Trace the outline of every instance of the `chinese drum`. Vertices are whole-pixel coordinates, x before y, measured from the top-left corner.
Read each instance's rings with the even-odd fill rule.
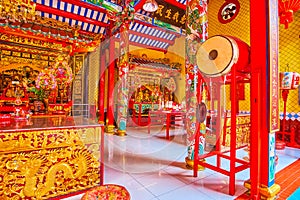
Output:
[[[250,73],[250,50],[249,45],[237,38],[230,36],[217,35],[212,37],[211,37],[202,44],[199,49],[197,53],[197,64],[200,71],[205,75],[209,77],[216,77],[225,75],[230,72],[234,66],[238,72],[246,73]]]
[[[295,72],[281,72],[280,75],[281,85],[281,89],[296,89],[298,87],[300,79],[300,74],[299,74]]]

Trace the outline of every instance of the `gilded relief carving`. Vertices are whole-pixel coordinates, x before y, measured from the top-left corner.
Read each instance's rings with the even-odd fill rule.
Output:
[[[6,41],[20,44],[24,44],[34,46],[49,48],[54,49],[60,50],[64,49],[62,45],[63,44],[52,43],[54,42],[41,41],[36,39],[28,38],[21,37],[7,34],[1,33],[0,36],[0,40],[2,40]]]
[[[75,147],[59,148],[46,151],[47,150],[43,150],[28,152],[16,153],[0,156],[1,166],[1,171],[2,187],[0,187],[0,196],[9,199],[21,199],[30,197],[33,199],[46,199],[50,197],[57,196],[57,194],[64,194],[91,187],[100,184],[99,169],[99,163],[94,156],[91,155],[88,150],[84,149],[81,145]]]
[[[98,128],[84,128],[82,129],[66,129],[47,131],[18,132],[1,134],[0,139],[0,199],[46,199],[56,196],[70,193],[89,188],[100,184],[100,159],[100,139],[99,135],[100,131]],[[87,140],[91,143],[86,143]]]
[[[100,142],[100,138],[98,133],[100,132],[99,128],[88,128],[80,130],[74,129],[65,129],[50,131],[44,131],[22,132],[16,132],[3,134],[0,138],[0,152],[13,152],[25,150],[37,150],[43,148],[56,148],[60,147],[80,145]]]

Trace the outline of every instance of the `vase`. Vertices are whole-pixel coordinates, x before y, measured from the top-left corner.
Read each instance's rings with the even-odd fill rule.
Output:
[[[48,98],[45,98],[43,99],[45,110],[46,115],[48,112],[49,103],[49,99]]]

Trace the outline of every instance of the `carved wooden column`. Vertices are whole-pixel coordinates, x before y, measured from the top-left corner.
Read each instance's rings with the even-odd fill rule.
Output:
[[[119,68],[119,72],[118,95],[118,110],[117,123],[118,129],[117,134],[121,136],[127,135],[126,134],[126,128],[128,109],[128,105],[129,99],[128,101],[129,89],[128,79],[129,65],[129,26],[133,18],[134,9],[133,8],[129,6],[130,1],[126,0],[124,8],[121,15],[121,20],[122,24],[120,26],[120,47]]]
[[[201,0],[195,4],[195,1],[188,2],[186,13],[187,17],[187,23],[186,27],[187,31],[186,40],[186,106],[187,114],[186,118],[187,128],[188,155],[186,158],[186,163],[188,168],[193,168],[194,152],[195,137],[196,125],[196,108],[198,103],[197,98],[197,93],[199,85],[198,83],[199,75],[200,71],[198,69],[196,59],[196,53],[199,48],[200,44],[206,40],[208,35],[207,32],[207,0]],[[201,133],[200,139],[199,154],[203,154],[204,148],[204,137]],[[200,128],[204,129],[207,128],[205,126]]]

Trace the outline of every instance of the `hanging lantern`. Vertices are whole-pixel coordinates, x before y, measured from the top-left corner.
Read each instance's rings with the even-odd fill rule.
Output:
[[[288,28],[288,24],[292,22],[293,20],[293,13],[298,11],[300,8],[300,0],[279,0],[278,3],[279,14],[280,20],[280,24],[284,24],[286,29]]]

